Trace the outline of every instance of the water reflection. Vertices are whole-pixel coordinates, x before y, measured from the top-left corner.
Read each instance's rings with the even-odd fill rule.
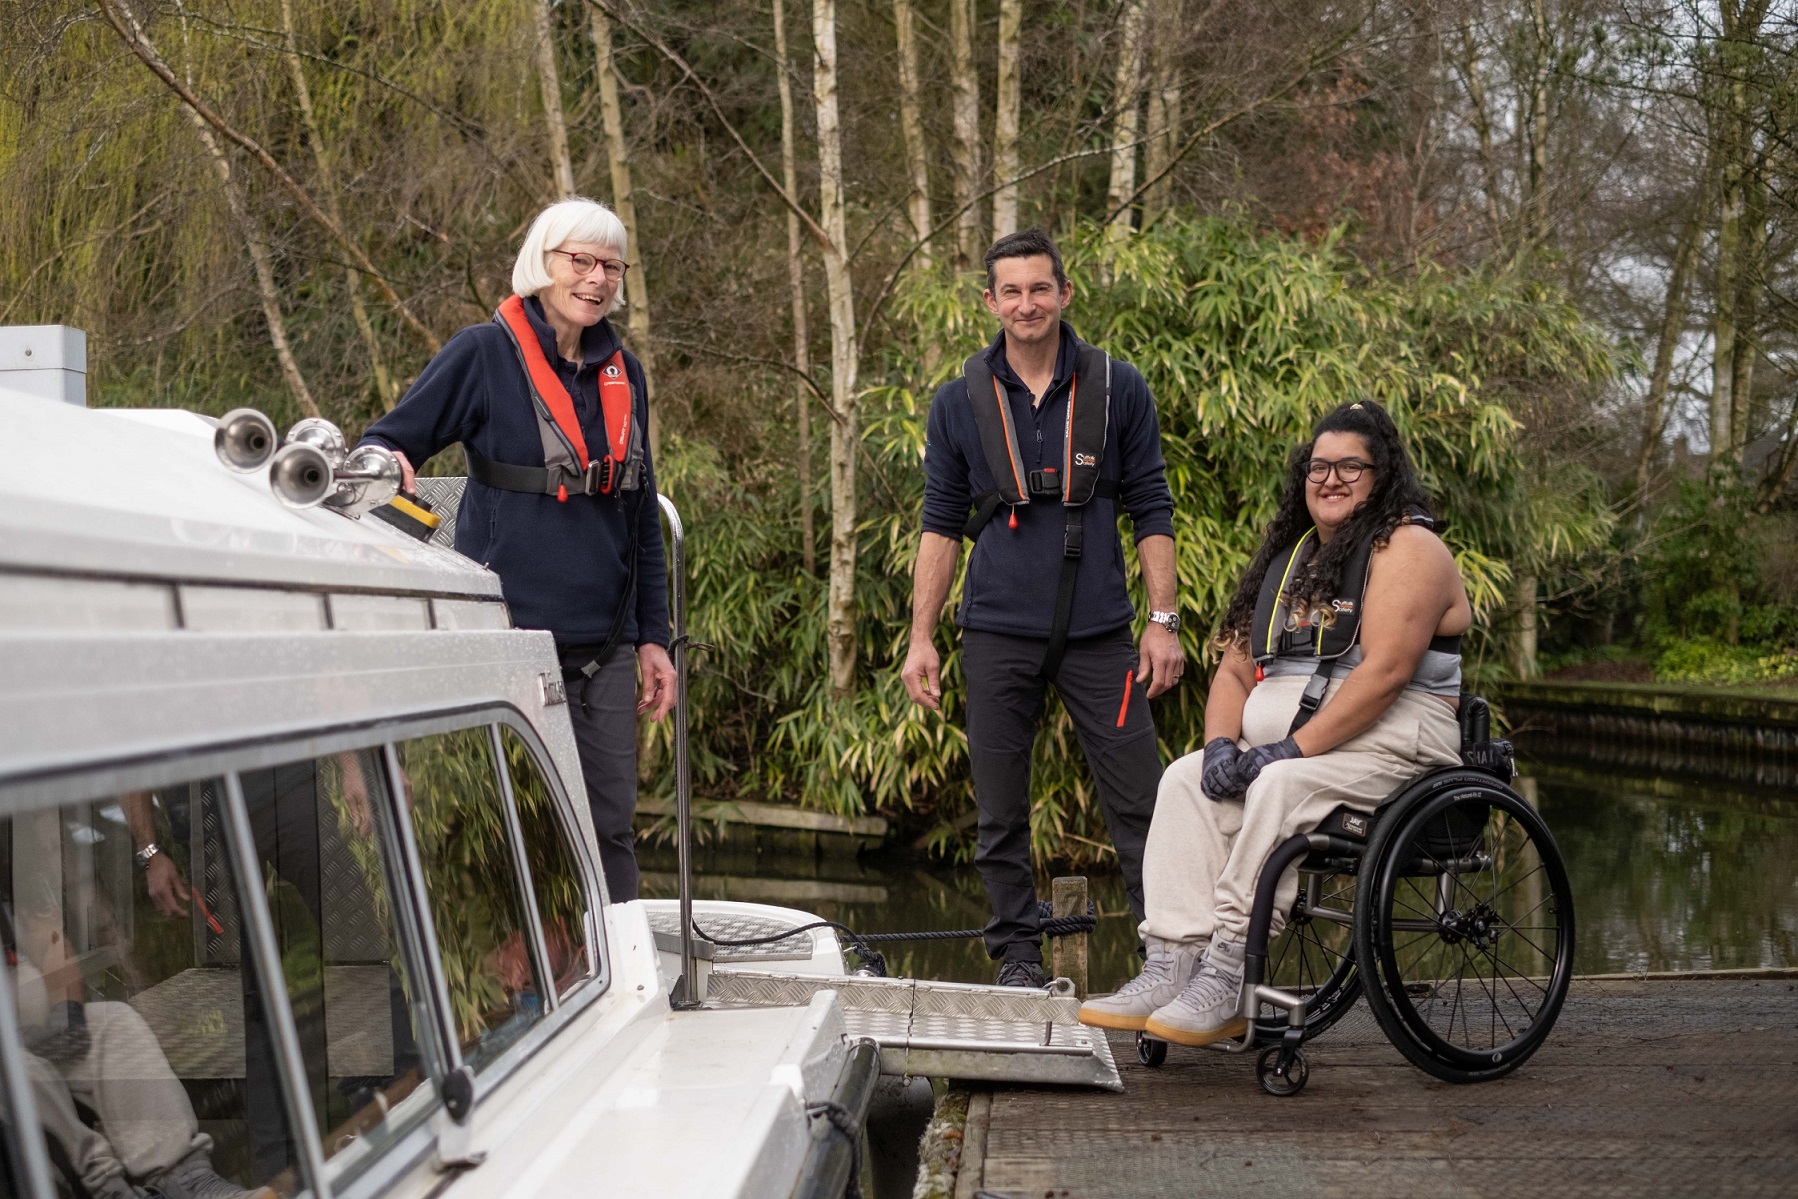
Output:
[[[1599,747],[1539,740],[1526,744],[1526,787],[1541,808],[1568,863],[1577,911],[1576,969],[1579,974],[1798,966],[1798,788],[1747,781],[1738,762],[1709,775],[1703,759],[1622,760]],[[793,906],[868,932],[979,927],[988,918],[985,897],[973,868],[947,866],[894,850],[857,856],[799,844],[783,848],[764,839],[762,846],[705,847],[696,858],[698,895]],[[1111,989],[1135,973],[1137,940],[1119,876],[1096,872],[1091,886],[1101,917],[1090,948],[1094,989]],[[882,944],[893,974],[967,982],[991,982],[995,969],[976,940]],[[667,847],[642,847],[645,895],[674,896],[674,854]],[[1050,879],[1042,877],[1038,891],[1047,897]]]

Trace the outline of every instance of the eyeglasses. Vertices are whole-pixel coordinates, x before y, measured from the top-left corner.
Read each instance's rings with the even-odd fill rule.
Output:
[[[552,253],[563,255],[569,259],[571,265],[579,276],[589,275],[596,267],[603,267],[606,277],[613,281],[622,280],[630,265],[624,261],[598,258],[592,255],[555,249]]]
[[[1372,464],[1353,458],[1334,461],[1315,458],[1308,461],[1305,468],[1306,477],[1313,483],[1324,484],[1333,469],[1338,479],[1345,485],[1351,485],[1358,481],[1366,471],[1373,469]]]

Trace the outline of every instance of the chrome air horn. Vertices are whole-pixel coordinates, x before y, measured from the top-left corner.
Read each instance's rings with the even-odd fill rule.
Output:
[[[398,460],[385,448],[370,445],[350,449],[341,431],[333,423],[318,417],[303,419],[292,426],[278,448],[272,422],[255,410],[245,408],[231,411],[221,419],[214,441],[215,452],[228,468],[246,474],[268,464],[270,488],[282,503],[297,510],[322,505],[355,517],[391,501],[401,489],[402,473]]]

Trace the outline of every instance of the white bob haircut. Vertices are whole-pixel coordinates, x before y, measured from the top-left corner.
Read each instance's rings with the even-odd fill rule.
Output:
[[[572,242],[593,243],[614,248],[621,257],[627,253],[627,233],[621,221],[612,209],[601,203],[582,197],[575,197],[551,204],[540,212],[531,225],[518,252],[512,275],[512,291],[521,296],[534,296],[555,283],[547,268],[550,252]],[[624,289],[620,287],[610,310],[615,311],[624,306]]]

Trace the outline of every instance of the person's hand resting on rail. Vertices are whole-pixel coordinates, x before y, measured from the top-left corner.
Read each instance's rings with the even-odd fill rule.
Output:
[[[1267,766],[1277,761],[1301,758],[1305,756],[1292,737],[1288,736],[1280,741],[1256,746],[1243,753],[1235,764],[1234,777],[1244,793]]]
[[[1236,768],[1242,753],[1234,739],[1220,736],[1212,739],[1204,748],[1201,791],[1215,803],[1241,799],[1247,785],[1239,783],[1236,777]]]

